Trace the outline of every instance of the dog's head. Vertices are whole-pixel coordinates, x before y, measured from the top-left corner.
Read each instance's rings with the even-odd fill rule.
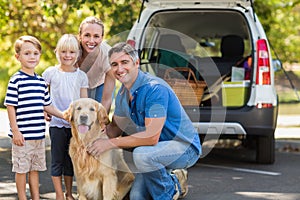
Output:
[[[81,138],[85,137],[85,134],[92,131],[95,132],[95,131],[99,131],[98,135],[99,133],[105,129],[105,126],[109,123],[109,119],[106,110],[101,103],[98,102],[90,98],[81,98],[79,99],[74,101],[70,104],[69,108],[65,111],[64,112],[64,118],[69,121],[72,125],[72,128],[75,128]]]

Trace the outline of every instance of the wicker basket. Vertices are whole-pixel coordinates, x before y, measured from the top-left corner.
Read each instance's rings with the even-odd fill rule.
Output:
[[[165,71],[164,79],[172,88],[183,106],[199,106],[203,96],[204,89],[206,85],[204,81],[198,81],[195,76],[194,72],[189,68],[185,67],[176,67],[174,68],[170,68]],[[181,78],[178,78],[178,74],[182,73],[182,72],[187,74],[187,79],[185,79],[181,74]],[[177,74],[176,78],[172,78],[172,74]]]

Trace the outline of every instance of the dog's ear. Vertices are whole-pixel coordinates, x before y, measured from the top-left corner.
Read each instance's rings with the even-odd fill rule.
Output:
[[[68,109],[63,112],[63,117],[66,121],[71,122],[73,119],[73,105],[74,107],[73,103],[74,105],[73,101],[69,106]]]
[[[110,123],[110,121],[105,108],[101,103],[97,103],[99,104],[98,107],[98,112],[97,114],[98,120],[100,124],[104,123],[106,125]]]

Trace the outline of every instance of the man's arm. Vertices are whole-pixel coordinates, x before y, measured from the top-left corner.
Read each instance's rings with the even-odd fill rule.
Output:
[[[161,118],[146,118],[145,121],[146,130],[144,131],[133,134],[132,135],[119,138],[114,138],[110,139],[110,141],[115,147],[120,148],[128,148],[140,146],[152,146],[157,144],[159,140],[162,129],[165,122],[165,117]]]
[[[115,79],[111,69],[106,74],[105,78],[105,82],[103,90],[102,100],[101,101],[102,105],[106,108],[108,114],[110,111],[110,110],[112,102],[112,97],[115,86]]]
[[[92,144],[88,146],[88,152],[93,155],[100,155],[101,153],[114,148],[129,148],[141,146],[152,146],[157,144],[159,140],[162,129],[165,122],[165,117],[161,118],[146,118],[145,121],[146,130],[141,132],[136,133],[128,136],[122,137],[117,137],[111,138],[107,140],[100,140],[102,139],[97,140]],[[108,131],[110,132],[114,130],[109,128]],[[111,135],[111,133],[108,134]]]
[[[109,138],[114,138],[120,136],[122,133],[123,132],[121,127],[122,127],[124,126],[119,123],[123,123],[121,124],[125,123],[121,121],[124,121],[119,117],[117,117],[113,116],[112,121],[111,123],[107,125],[107,130],[106,132]],[[116,118],[118,118],[117,120],[116,122]]]

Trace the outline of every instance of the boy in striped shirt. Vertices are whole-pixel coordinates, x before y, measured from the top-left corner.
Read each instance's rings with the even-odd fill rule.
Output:
[[[12,171],[16,173],[15,176],[16,186],[19,200],[23,200],[27,199],[26,194],[26,175],[28,172],[28,180],[32,199],[35,200],[39,199],[39,171],[46,171],[45,140],[45,126],[44,111],[52,115],[63,118],[62,112],[51,105],[51,100],[49,95],[47,86],[43,78],[35,73],[35,68],[39,63],[42,49],[39,40],[32,36],[21,36],[15,43],[15,56],[21,65],[21,69],[12,76],[9,81],[4,104],[7,108],[8,116],[10,124],[10,131],[9,135],[12,139]]]

